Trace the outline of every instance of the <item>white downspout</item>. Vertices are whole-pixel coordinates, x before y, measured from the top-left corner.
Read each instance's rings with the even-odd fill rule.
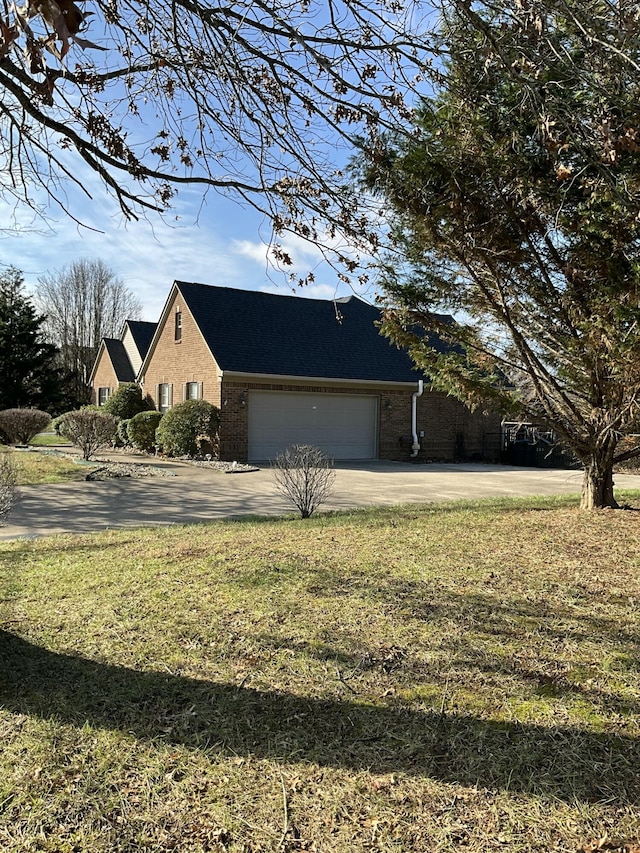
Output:
[[[417,456],[420,449],[420,444],[418,440],[417,429],[417,398],[423,395],[424,383],[421,378],[418,382],[418,391],[412,394],[412,405],[411,418],[412,438],[413,440],[411,458],[415,458]]]

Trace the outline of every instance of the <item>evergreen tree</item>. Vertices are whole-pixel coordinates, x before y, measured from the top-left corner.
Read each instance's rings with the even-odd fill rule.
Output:
[[[0,409],[24,407],[34,407],[51,411],[56,410],[62,395],[62,387],[59,369],[55,365],[57,354],[57,348],[44,340],[42,328],[44,318],[39,316],[24,291],[24,280],[20,271],[10,267],[0,275]]]
[[[436,386],[474,405],[493,405],[517,418],[551,427],[582,462],[585,471],[582,502],[584,508],[614,507],[613,474],[614,463],[640,455],[640,157],[640,36],[637,1],[609,5],[598,0],[536,0],[518,5],[505,0],[449,5],[441,21],[441,80],[416,114],[413,137],[381,138],[366,160],[365,179],[392,217],[393,237],[407,263],[391,258],[384,276],[389,308],[385,330],[397,343],[406,345]],[[457,346],[443,355],[429,348],[427,339],[411,332],[417,323]],[[440,313],[455,312],[462,322],[444,326]]]

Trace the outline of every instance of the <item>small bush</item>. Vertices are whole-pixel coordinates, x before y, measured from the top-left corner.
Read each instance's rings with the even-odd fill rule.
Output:
[[[51,422],[51,415],[38,409],[18,408],[0,411],[0,433],[7,444],[28,444],[36,435],[44,430]]]
[[[128,433],[128,426],[130,422],[130,419],[122,419],[118,422],[116,442],[119,447],[125,447],[131,444],[131,442]]]
[[[127,422],[127,428],[128,440],[134,447],[147,452],[152,451],[156,445],[156,431],[163,417],[161,413],[157,411],[144,411],[137,414]]]
[[[277,490],[292,502],[298,509],[302,518],[309,518],[317,508],[329,498],[333,491],[335,476],[333,459],[316,447],[308,445],[294,445],[289,447],[272,462]]]
[[[14,504],[16,495],[16,476],[15,471],[8,458],[5,452],[0,458],[0,524],[2,524],[10,512]]]
[[[53,419],[51,422],[51,427],[57,435],[65,437],[61,430],[61,425],[64,418],[72,411],[103,411],[102,408],[94,404],[88,404],[77,409],[67,411]]]
[[[220,418],[218,408],[203,400],[190,400],[178,404],[164,415],[156,433],[156,441],[162,452],[170,456],[193,456],[205,452],[212,452],[216,444]]]
[[[122,383],[115,392],[106,402],[101,408],[101,410],[124,420],[130,419],[140,412],[149,410],[150,406],[148,398],[143,398],[141,387],[134,383]]]
[[[89,460],[100,449],[113,443],[117,435],[118,419],[113,415],[88,407],[67,413],[61,417],[59,427],[60,434],[67,438],[82,450],[84,460]]]
[[[53,419],[51,423],[51,427],[56,435],[61,435],[60,430],[60,424],[66,413],[60,415]]]

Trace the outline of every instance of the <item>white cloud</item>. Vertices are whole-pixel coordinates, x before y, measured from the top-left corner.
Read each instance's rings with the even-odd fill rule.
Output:
[[[298,235],[287,233],[273,242],[290,257],[294,269],[305,267],[313,268],[327,263],[321,249],[315,244],[306,240]],[[274,258],[272,245],[262,240],[255,241],[243,239],[233,241],[233,248],[240,255],[267,266],[278,268],[278,265]],[[328,249],[339,250],[340,244],[336,241],[325,240]]]
[[[283,283],[279,285],[276,281],[259,287],[260,292],[271,293],[278,295],[294,295],[304,298],[331,300],[348,294],[352,291],[345,290],[345,286],[340,283],[333,284],[325,284],[319,283],[306,285],[302,287],[287,286]]]
[[[268,264],[269,248],[265,243],[247,240],[234,240],[232,243],[232,248],[235,253],[261,264]]]
[[[150,215],[145,219],[128,223],[104,196],[94,175],[89,172],[86,185],[98,201],[82,200],[82,226],[58,211],[52,209],[42,227],[35,228],[27,210],[16,211],[0,202],[0,222],[7,223],[7,230],[0,232],[0,267],[12,265],[23,271],[27,285],[34,285],[39,277],[62,268],[80,258],[98,258],[104,261],[138,297],[143,305],[143,318],[157,320],[172,283],[176,279],[252,289],[257,289],[266,279],[266,275],[257,276],[253,264],[231,248],[236,235],[253,237],[259,229],[256,221],[236,204],[213,194],[206,198],[188,191],[179,196],[171,218]]]

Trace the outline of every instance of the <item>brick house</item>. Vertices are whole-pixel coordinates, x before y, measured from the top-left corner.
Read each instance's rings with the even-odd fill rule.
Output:
[[[124,324],[120,339],[102,338],[89,381],[91,388],[91,404],[103,405],[120,384],[135,381],[156,329],[157,323],[127,320]]]
[[[267,460],[292,443],[316,444],[337,459],[406,459],[412,456],[424,460],[483,459],[497,461],[500,445],[500,416],[473,413],[452,397],[430,390],[405,353],[378,333],[379,309],[354,296],[335,300],[308,299],[176,281],[173,285],[136,379],[161,412],[186,399],[204,399],[221,408],[220,457],[226,460]]]

